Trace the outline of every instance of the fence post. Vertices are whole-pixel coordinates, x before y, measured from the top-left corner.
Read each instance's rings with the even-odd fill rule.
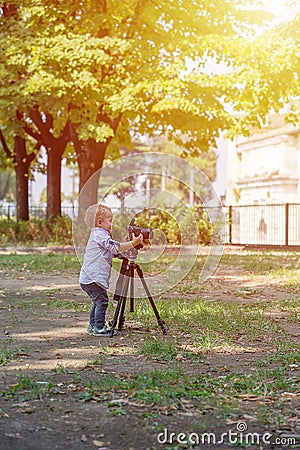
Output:
[[[229,244],[232,244],[232,205],[230,205],[229,208]]]
[[[288,246],[289,244],[289,205],[287,202],[285,205],[285,246]]]

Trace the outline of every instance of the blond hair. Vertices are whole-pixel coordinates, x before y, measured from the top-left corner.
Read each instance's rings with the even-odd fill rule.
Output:
[[[103,218],[107,213],[112,213],[111,209],[107,206],[102,204],[94,204],[89,207],[86,211],[85,216],[85,222],[89,228],[93,228],[93,227],[97,226],[98,220]]]

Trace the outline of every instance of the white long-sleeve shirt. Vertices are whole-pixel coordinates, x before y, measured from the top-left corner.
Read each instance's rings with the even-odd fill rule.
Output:
[[[80,273],[79,280],[80,284],[90,284],[94,282],[101,285],[103,288],[108,289],[112,263],[112,258],[118,254],[120,243],[112,239],[109,232],[99,227],[91,228],[89,239],[85,251],[83,263]]]

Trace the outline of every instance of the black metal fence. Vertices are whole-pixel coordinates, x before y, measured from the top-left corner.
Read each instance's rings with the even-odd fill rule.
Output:
[[[6,203],[0,205],[0,219],[11,219],[15,218],[17,214],[16,209],[16,204],[12,202],[10,203],[6,202]],[[43,219],[46,218],[47,209],[45,205],[41,205],[39,206],[30,206],[29,209],[30,218],[39,218]],[[71,219],[75,218],[77,213],[77,209],[75,205],[68,206],[62,206],[61,210],[63,214],[71,218]]]
[[[283,204],[256,205],[234,206],[227,206],[223,208],[225,220],[225,240],[226,244],[239,245],[272,246],[300,246],[300,203],[287,203]],[[16,206],[13,204],[0,205],[0,218],[5,219],[13,219],[16,215]],[[30,207],[30,218],[46,218],[46,206]],[[68,216],[72,219],[76,216],[76,207],[72,206],[62,206],[62,213]]]
[[[300,204],[292,203],[284,204],[256,205],[234,206],[229,206],[226,210],[226,220],[228,232],[227,240],[229,244],[283,246],[300,246]]]

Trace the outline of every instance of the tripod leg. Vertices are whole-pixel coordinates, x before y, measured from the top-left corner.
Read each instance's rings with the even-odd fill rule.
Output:
[[[144,277],[142,269],[136,263],[136,269],[138,274],[140,278],[152,308],[157,319],[158,324],[160,327],[164,335],[166,335],[168,331],[164,321],[161,318],[158,311],[150,292],[145,280]]]
[[[119,320],[118,325],[118,330],[121,330],[124,324],[125,320],[125,315],[124,315],[127,297],[127,294],[129,282],[128,276],[124,282],[124,292],[122,295],[122,302],[120,310]]]
[[[134,312],[134,270],[135,266],[133,265],[131,265],[130,270],[130,312]]]
[[[121,330],[124,324],[125,320],[124,314],[125,308],[128,289],[129,285],[130,287],[130,312],[134,312],[134,272],[136,265],[135,263],[130,262],[128,269],[127,268],[126,278],[124,282],[124,293],[122,293],[122,295],[125,299],[125,300],[122,304],[119,321],[118,329]]]
[[[115,312],[111,327],[110,333],[110,337],[113,337],[115,328],[119,319],[118,329],[120,330],[124,323],[124,312],[125,308],[128,289],[129,281],[129,276],[128,278],[130,268],[128,266],[128,260],[122,262],[121,272],[117,282],[116,291],[114,295],[114,300],[117,300],[118,302]]]
[[[126,298],[124,300],[124,297],[119,297],[119,299],[116,308],[115,313],[113,318],[111,327],[110,332],[110,337],[113,337],[115,328],[117,324],[118,318],[121,309],[121,305],[122,307],[124,302],[125,302]]]
[[[119,275],[116,284],[116,288],[113,299],[117,302],[122,295],[122,293],[124,284],[125,276],[128,270],[128,260],[123,258]]]

